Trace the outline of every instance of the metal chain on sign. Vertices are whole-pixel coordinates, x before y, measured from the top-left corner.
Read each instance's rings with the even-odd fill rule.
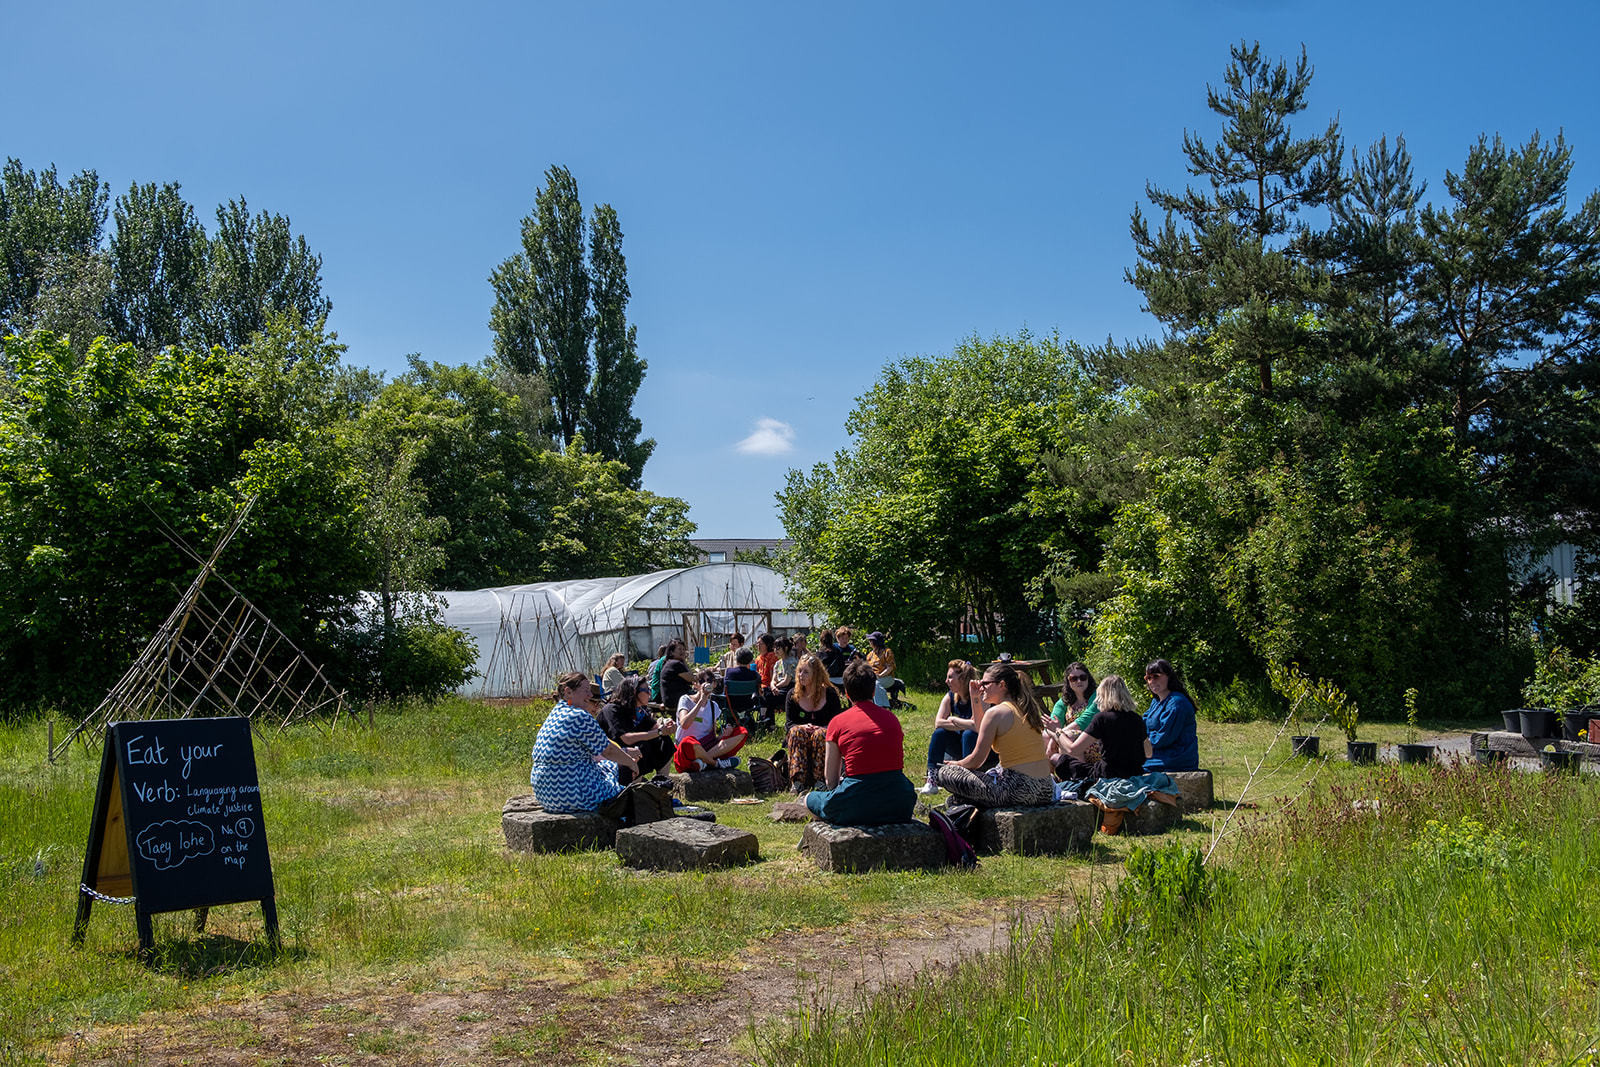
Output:
[[[100,902],[111,904],[131,904],[136,902],[137,897],[114,897],[99,892],[91,888],[86,884],[80,882],[80,892]]]

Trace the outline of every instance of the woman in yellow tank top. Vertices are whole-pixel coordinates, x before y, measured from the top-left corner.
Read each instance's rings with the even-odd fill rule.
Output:
[[[943,763],[938,772],[938,784],[956,799],[982,807],[1038,806],[1053,803],[1055,798],[1052,770],[1046,754],[1042,726],[1044,713],[1027,676],[1006,663],[995,663],[970,687],[974,709],[986,704],[974,750],[965,759]],[[985,774],[978,772],[992,751],[999,757],[999,770]]]

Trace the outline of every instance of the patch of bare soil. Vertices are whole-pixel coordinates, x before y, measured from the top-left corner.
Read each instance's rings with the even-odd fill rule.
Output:
[[[571,966],[568,973],[535,980],[483,974],[456,978],[444,989],[420,991],[399,986],[289,993],[236,1003],[221,1003],[192,1012],[145,1016],[132,1025],[100,1028],[65,1040],[49,1053],[56,1062],[237,1065],[267,1063],[390,1064],[573,1064],[736,1065],[750,1061],[742,1045],[750,1025],[784,1024],[791,1014],[814,1006],[847,1003],[858,995],[909,981],[920,973],[944,970],[975,954],[1005,949],[1015,932],[1049,921],[1068,901],[1060,895],[1028,902],[978,903],[961,912],[907,919],[900,929],[867,922],[783,935],[749,947],[725,961],[679,968],[657,962],[643,969],[633,963],[610,971],[599,962]]]

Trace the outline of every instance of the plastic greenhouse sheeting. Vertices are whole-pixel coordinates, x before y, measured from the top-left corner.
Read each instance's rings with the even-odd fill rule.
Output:
[[[728,563],[659,571],[644,575],[525,584],[470,591],[439,591],[444,622],[473,636],[477,646],[476,675],[457,691],[465,695],[484,697],[525,697],[550,692],[558,674],[574,670],[594,675],[614,652],[624,651],[630,660],[654,658],[656,648],[675,635],[685,637],[692,643],[726,644],[726,635],[738,629],[749,638],[765,630],[777,634],[809,630],[815,625],[812,614],[790,610],[784,577],[772,569],[755,564]]]

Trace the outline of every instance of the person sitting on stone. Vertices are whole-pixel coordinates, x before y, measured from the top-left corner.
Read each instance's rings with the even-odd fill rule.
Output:
[[[674,750],[673,735],[676,723],[670,718],[657,719],[649,707],[649,691],[646,681],[637,677],[628,677],[621,681],[600,714],[600,722],[607,735],[621,747],[637,749],[637,776],[641,777],[663,769],[672,759]],[[618,775],[620,782],[625,785],[636,775],[632,770],[619,766]]]
[[[1072,662],[1065,671],[1066,683],[1045,724],[1047,752],[1057,778],[1065,782],[1091,776],[1091,766],[1099,757],[1097,744],[1091,742],[1088,748],[1079,747],[1081,757],[1068,754],[1067,746],[1089,726],[1098,710],[1096,702],[1096,683],[1087,666],[1081,662]]]
[[[825,767],[825,729],[841,709],[841,701],[817,655],[809,653],[802,657],[796,669],[797,681],[787,697],[785,708],[785,750],[791,787],[796,792],[804,791],[823,779]]]
[[[1144,716],[1153,751],[1145,766],[1145,771],[1193,771],[1199,768],[1195,705],[1186,692],[1181,678],[1172,664],[1164,659],[1156,659],[1146,667],[1144,681],[1153,698]]]
[[[900,696],[906,689],[905,683],[897,677],[894,653],[886,644],[886,635],[881,632],[875,631],[868,635],[869,651],[866,656],[866,661],[872,668],[889,701],[890,709],[900,707]]]
[[[987,668],[981,681],[973,681],[970,691],[971,706],[987,705],[980,719],[978,738],[971,753],[959,761],[946,761],[938,770],[937,783],[955,799],[983,808],[1047,805],[1055,801],[1055,786],[1042,732],[1044,713],[1028,677],[1008,663],[994,662]],[[995,773],[979,773],[992,750],[998,755],[999,765]]]
[[[1097,807],[1102,813],[1100,829],[1107,834],[1119,833],[1126,814],[1136,811],[1149,799],[1176,805],[1176,788],[1170,777],[1162,772],[1145,772],[1152,749],[1144,719],[1138,712],[1122,679],[1114,674],[1101,679],[1095,695],[1096,713],[1087,730],[1067,743],[1067,753],[1081,760],[1089,752],[1091,744],[1098,745],[1099,757],[1089,768],[1093,783],[1085,788],[1083,798]]]
[[[673,762],[677,771],[688,772],[737,766],[739,760],[733,755],[744,745],[749,733],[736,722],[731,722],[719,733],[717,727],[719,706],[714,699],[717,683],[715,672],[707,667],[698,673],[693,691],[679,700]]]
[[[638,773],[637,751],[624,748],[608,737],[598,721],[590,678],[579,672],[568,672],[557,679],[557,701],[539,728],[532,752],[531,783],[534,795],[545,811],[555,814],[593,812],[634,823],[648,822],[671,814],[670,794],[651,783],[637,782],[625,786],[619,781],[618,767]]]
[[[878,678],[863,660],[854,660],[845,667],[845,688],[854,705],[833,717],[826,730],[823,787],[804,796],[807,809],[820,820],[841,826],[871,826],[910,822],[917,796],[904,771],[904,732],[897,716],[873,702]]]

